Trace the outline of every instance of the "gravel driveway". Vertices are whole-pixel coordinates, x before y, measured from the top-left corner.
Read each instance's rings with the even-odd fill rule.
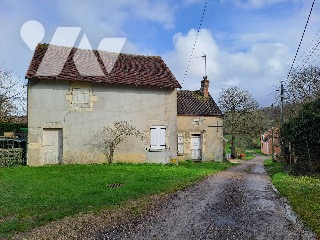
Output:
[[[273,189],[268,176],[266,174],[263,165],[264,157],[257,157],[253,160],[244,162],[240,165],[231,168],[227,170],[211,176],[192,187],[178,192],[158,211],[152,215],[141,221],[136,221],[126,225],[101,233],[97,239],[296,239],[316,239],[314,235],[303,226],[296,218],[284,200],[279,198]]]
[[[303,226],[297,219],[286,202],[275,193],[269,178],[266,174],[263,165],[264,157],[259,156],[253,160],[244,162],[237,166],[210,176],[191,187],[165,196],[155,197],[147,202],[147,204],[137,201],[128,204],[132,208],[119,208],[114,212],[101,212],[97,214],[85,214],[67,218],[51,223],[29,232],[16,235],[13,239],[140,239],[182,240],[195,239],[280,239],[316,239],[315,235]],[[143,211],[133,217],[132,209],[143,205]]]

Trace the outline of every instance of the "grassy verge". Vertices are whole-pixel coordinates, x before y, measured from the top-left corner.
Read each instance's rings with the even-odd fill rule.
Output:
[[[243,149],[242,152],[238,152],[238,154],[243,153],[247,156],[242,160],[252,160],[258,153],[258,155],[262,155],[261,150],[262,149],[248,148],[247,149]],[[225,149],[224,149],[226,154],[231,154],[231,147],[230,136],[228,135],[223,136],[229,141],[226,141],[225,144]],[[238,140],[239,139],[236,139],[236,143]]]
[[[98,211],[106,207],[113,206],[124,202],[130,199],[137,199],[148,195],[166,193],[185,187],[210,174],[225,169],[231,165],[230,163],[220,163],[212,162],[200,164],[189,162],[177,165],[135,164],[93,165],[63,165],[39,167],[26,167],[4,168],[0,169],[0,238],[7,237],[16,232],[26,231],[54,220],[60,219],[66,216],[75,214],[81,212]],[[116,188],[109,188],[107,185],[120,182],[123,186]]]
[[[251,150],[246,150],[245,152],[246,156],[245,160],[252,160],[255,156],[256,155],[262,155],[261,150],[259,149],[249,149]]]
[[[317,235],[320,240],[320,176],[309,177],[303,176],[292,176],[287,173],[284,168],[284,164],[277,162],[274,163],[270,160],[266,160],[265,164],[267,171],[272,178],[272,182],[279,191],[281,195],[285,196],[289,199],[290,203],[294,210],[300,217],[304,223],[310,227]]]
[[[227,140],[228,139],[230,141],[225,142],[225,150],[226,154],[231,154],[231,143],[228,136],[225,136]]]

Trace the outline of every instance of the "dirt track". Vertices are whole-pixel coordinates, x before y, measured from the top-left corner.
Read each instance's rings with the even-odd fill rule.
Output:
[[[193,186],[175,193],[151,199],[147,204],[141,203],[144,207],[142,213],[133,215],[131,210],[138,206],[140,202],[133,202],[128,205],[132,208],[120,208],[114,212],[107,211],[96,214],[87,214],[66,218],[46,225],[30,232],[16,235],[13,239],[140,239],[159,239],[163,240],[172,239],[178,240],[199,239],[271,239],[275,240],[282,239],[316,239],[315,235],[304,227],[296,218],[285,201],[278,196],[273,189],[269,178],[266,174],[263,165],[264,157],[257,157],[253,160],[244,162],[239,165],[211,176]]]
[[[258,157],[254,160],[245,162],[240,165],[212,176],[190,188],[180,191],[157,212],[152,216],[140,222],[135,222],[102,233],[97,237],[100,239],[296,239],[315,239],[314,235],[306,229],[300,224],[285,202],[279,198],[272,188],[270,181],[265,172],[263,165],[263,157]]]

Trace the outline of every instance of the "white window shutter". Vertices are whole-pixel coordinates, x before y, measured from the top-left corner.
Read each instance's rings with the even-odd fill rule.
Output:
[[[178,154],[183,154],[184,150],[184,146],[183,145],[184,139],[182,134],[178,134]]]
[[[84,108],[90,107],[90,93],[89,89],[74,88],[72,92],[73,96],[73,103],[74,105],[79,107]]]
[[[166,147],[166,128],[164,126],[160,126],[162,127],[159,127],[159,149],[165,149]]]
[[[151,140],[150,147],[152,149],[157,149],[158,137],[157,130],[159,130],[155,127],[151,127],[150,129],[151,133],[151,138],[150,142]]]
[[[79,101],[79,89],[73,89],[72,94],[73,99],[72,99],[74,104],[77,104]]]
[[[81,89],[79,98],[80,96],[79,102],[81,105],[81,107],[90,107],[90,96],[89,89]]]
[[[150,129],[151,133],[150,144],[150,148],[153,149],[165,149],[166,147],[166,127],[164,126],[152,126]]]

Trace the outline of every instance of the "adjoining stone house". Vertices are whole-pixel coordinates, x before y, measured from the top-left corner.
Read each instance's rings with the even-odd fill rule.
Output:
[[[166,163],[177,156],[177,88],[181,88],[180,84],[160,57],[123,54],[116,55],[110,53],[55,46],[46,44],[38,44],[26,75],[28,81],[28,157],[27,164],[32,166],[48,164],[105,162],[105,156],[98,150],[92,147],[91,141],[95,141],[94,134],[104,126],[111,125],[116,121],[128,121],[144,134],[144,139],[136,138],[130,138],[125,140],[117,146],[115,153],[115,161],[148,162]],[[116,60],[112,69],[112,59]]]
[[[177,113],[178,139],[178,160],[185,160],[190,159],[198,161],[222,161],[223,159],[224,146],[223,131],[223,114],[211,96],[208,90],[209,88],[209,80],[205,76],[201,83],[201,89],[196,91],[182,90],[178,91],[178,109]]]
[[[268,155],[272,155],[272,148],[273,150],[275,155],[279,155],[281,153],[280,142],[279,133],[279,129],[277,128],[273,128],[275,129],[269,129],[268,131],[261,135],[261,152],[264,154]],[[272,146],[273,143],[273,148]]]

